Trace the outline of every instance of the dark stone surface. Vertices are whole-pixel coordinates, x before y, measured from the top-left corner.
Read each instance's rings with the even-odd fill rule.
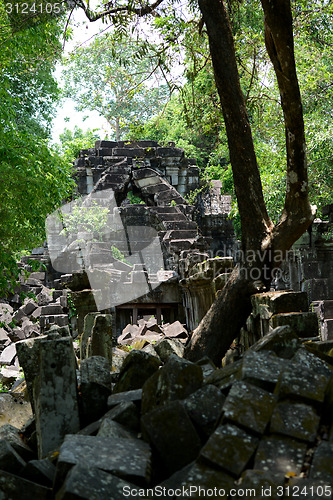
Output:
[[[226,470],[230,473],[236,476],[240,475],[255,452],[259,443],[259,439],[253,436],[236,426],[228,424],[219,426],[211,436],[206,444],[202,449],[200,455],[214,465],[222,468]]]
[[[265,472],[273,471],[284,475],[289,472],[299,474],[301,471],[305,454],[307,449],[307,444],[296,441],[287,437],[277,436],[266,436],[261,439],[255,458],[254,469],[261,470]]]
[[[3,439],[0,439],[0,469],[12,473],[20,473],[20,472],[26,464],[26,463],[21,457],[9,443]]]
[[[16,475],[0,470],[0,498],[4,500],[30,500],[34,499],[43,500],[50,500],[51,496],[51,491],[46,487],[27,480],[20,477]]]
[[[101,356],[92,356],[92,357],[82,360],[80,364],[80,373],[81,381],[80,385],[81,399],[81,407],[82,417],[84,421],[89,421],[96,420],[102,416],[107,410],[107,400],[111,393],[111,377],[108,359]]]
[[[184,406],[191,419],[200,430],[208,437],[214,430],[217,424],[218,418],[220,417],[225,399],[225,397],[218,388],[212,385],[207,385],[199,389],[184,400]]]
[[[288,436],[294,438],[310,442],[314,442],[316,437],[320,419],[319,415],[315,411],[312,407],[304,404],[290,403],[279,403],[275,408],[272,415],[270,426],[270,431],[273,433],[283,434]]]
[[[254,386],[246,382],[240,381],[236,381],[233,385],[228,395],[223,408],[225,418],[243,426],[255,432],[263,434],[272,414],[276,401],[276,396],[260,388]]]
[[[128,428],[129,429],[135,432],[139,432],[140,422],[140,416],[138,407],[134,403],[130,401],[124,401],[119,404],[110,410],[106,413],[105,417],[112,419]]]
[[[68,474],[64,483],[57,495],[57,500],[74,500],[78,499],[89,500],[124,500],[126,497],[123,492],[138,491],[138,487],[102,470],[95,467],[90,467],[84,464],[78,464],[73,467]],[[128,498],[132,498],[129,494]]]
[[[181,402],[179,401],[171,401],[171,402],[144,415],[141,420],[142,427],[144,434],[157,451],[161,461],[170,473],[172,473],[194,460],[198,455],[201,445],[199,437]]]
[[[326,482],[331,485],[333,484],[333,442],[322,441],[319,445],[315,451],[313,458],[312,464],[310,470],[309,477],[313,480],[322,480]]]
[[[283,326],[276,328],[266,335],[253,345],[250,349],[256,351],[266,350],[270,350],[276,353],[279,357],[283,358],[288,359],[292,358],[295,353],[300,345],[300,341],[296,333],[288,326]]]

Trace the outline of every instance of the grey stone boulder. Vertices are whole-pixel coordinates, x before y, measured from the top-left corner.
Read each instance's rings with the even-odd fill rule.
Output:
[[[221,415],[224,402],[226,398],[219,389],[212,385],[206,385],[194,392],[183,401],[186,411],[195,425],[205,436],[209,436],[213,432],[216,427],[218,420]]]
[[[9,365],[13,364],[16,354],[16,343],[12,343],[6,347],[5,348],[2,352],[0,356],[0,364],[5,365]]]
[[[123,363],[119,375],[119,379],[114,388],[113,393],[129,391],[142,388],[147,379],[148,379],[159,369],[161,362],[155,357],[145,352],[134,350],[128,354]]]
[[[167,326],[163,327],[163,332],[167,337],[172,338],[181,338],[185,339],[188,337],[188,333],[186,329],[184,327],[178,320]]]
[[[214,466],[221,467],[233,475],[239,476],[243,471],[258,447],[259,439],[234,425],[220,425],[210,437],[205,445],[200,452],[200,456],[209,461]]]
[[[107,404],[108,404],[108,408],[112,408],[117,405],[124,402],[131,402],[135,403],[138,407],[141,406],[142,394],[142,389],[135,389],[137,390],[133,390],[119,393],[115,393],[109,396]]]
[[[274,390],[275,386],[278,381],[281,374],[289,362],[290,361],[279,358],[273,351],[258,351],[250,350],[244,353],[242,360],[241,379],[267,390]]]
[[[101,356],[92,356],[92,357],[82,360],[80,364],[80,389],[81,397],[80,401],[81,419],[85,422],[90,422],[99,418],[107,411],[107,400],[111,393],[111,374],[108,360]]]
[[[265,500],[268,498],[271,500],[279,500],[281,497],[281,490],[277,487],[283,487],[285,480],[283,473],[275,473],[272,470],[268,471],[253,470],[249,469],[242,474],[238,483],[239,485],[239,491],[243,496],[245,492],[255,491],[255,500]]]
[[[201,443],[198,435],[181,402],[179,401],[172,401],[162,407],[147,413],[142,417],[141,422],[143,434],[148,441],[152,444],[158,455],[160,461],[170,474],[183,467],[192,461],[196,459],[200,450]]]
[[[234,382],[241,379],[242,373],[242,360],[237,361],[223,368],[217,369],[213,371],[205,377],[205,384],[211,384],[216,386],[222,391],[226,391],[230,389]]]
[[[333,462],[332,458],[333,454],[333,442],[322,441],[316,449],[314,453],[309,475],[311,480],[322,480],[331,485],[333,484]]]
[[[137,438],[137,434],[128,429],[129,428],[119,423],[114,420],[112,415],[106,414],[101,420],[100,426],[96,435],[100,437],[113,438],[121,438],[132,439]]]
[[[57,488],[62,485],[67,474],[72,467],[77,464],[85,464],[88,468],[95,467],[115,475],[123,479],[144,485],[148,484],[150,480],[151,460],[151,450],[148,444],[138,439],[131,439],[111,438],[68,434],[60,448],[57,465],[55,484]]]
[[[200,388],[202,385],[203,376],[201,367],[172,354],[167,363],[159,370],[147,380],[143,387],[142,398],[142,414],[143,414],[167,403],[178,399],[182,400]]]
[[[112,364],[112,314],[99,314],[95,316],[94,321],[92,328],[91,335],[90,351],[88,351],[90,356],[104,356],[108,361],[111,370]]]
[[[38,306],[45,306],[52,302],[53,302],[53,295],[51,290],[46,287],[43,286],[42,291],[36,296],[37,300]]]
[[[9,424],[5,424],[0,427],[0,440],[3,440],[10,444],[23,460],[27,461],[32,459],[34,454],[31,448],[25,443],[21,437],[21,434],[19,429]]]

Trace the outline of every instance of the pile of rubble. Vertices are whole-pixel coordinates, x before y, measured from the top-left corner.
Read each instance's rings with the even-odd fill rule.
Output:
[[[134,349],[124,354],[119,369],[111,371],[116,361],[102,356],[92,356],[81,361],[78,370],[71,337],[67,328],[53,327],[48,334],[17,342],[17,351],[25,376],[35,417],[20,430],[7,425],[0,428],[0,490],[7,499],[103,499],[131,497],[157,498],[161,491],[169,498],[176,498],[181,490],[186,497],[198,498],[204,494],[224,498],[243,497],[246,490],[250,498],[265,498],[270,490],[270,498],[278,498],[295,487],[308,491],[308,498],[332,498],[333,464],[331,458],[333,451],[333,359],[309,343],[304,343],[288,325],[274,328],[234,363],[218,370],[207,357],[194,364],[184,359],[177,352],[177,339],[168,339],[168,349],[160,356],[155,352]]]

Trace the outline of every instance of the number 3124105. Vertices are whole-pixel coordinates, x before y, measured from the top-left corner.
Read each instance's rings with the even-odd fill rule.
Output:
[[[30,4],[26,3],[6,3],[5,6],[7,14],[15,13],[20,14],[35,14],[39,13],[60,14],[62,11],[62,4],[58,3],[34,3]]]

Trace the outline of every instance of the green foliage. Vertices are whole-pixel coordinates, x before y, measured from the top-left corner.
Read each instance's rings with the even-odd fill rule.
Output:
[[[145,204],[145,202],[138,196],[134,195],[132,191],[128,191],[127,196],[128,201],[129,199],[130,204]]]
[[[101,240],[104,232],[105,232],[105,227],[108,221],[109,209],[101,207],[95,200],[89,201],[89,205],[86,204],[84,199],[77,199],[72,206],[69,214],[62,213],[62,221],[64,228],[60,234],[76,237],[79,232],[87,232],[93,234],[97,237],[96,240]]]
[[[130,124],[134,122],[138,125],[143,123],[160,109],[168,95],[168,90],[161,80],[161,75],[158,71],[160,60],[153,45],[133,38],[128,34],[120,36],[118,31],[104,34],[94,38],[90,45],[76,49],[67,60],[67,70],[64,74],[65,86],[64,95],[76,101],[78,110],[92,110],[96,111],[107,120],[112,129],[115,139],[120,140],[128,130]]]
[[[73,130],[73,131],[67,128],[59,135],[60,144],[57,144],[55,147],[58,152],[65,160],[70,165],[79,155],[81,149],[91,148],[95,146],[95,141],[99,140],[100,138],[96,131],[89,129],[84,131],[76,125]]]
[[[6,2],[0,1],[0,19],[1,23],[0,36],[0,115],[1,119],[0,136],[0,179],[1,183],[0,224],[0,240],[1,244],[0,257],[0,296],[8,292],[7,279],[13,284],[18,275],[15,254],[21,250],[31,248],[42,243],[45,238],[44,224],[47,214],[53,211],[72,190],[70,170],[63,159],[50,148],[48,137],[55,104],[59,96],[57,85],[52,73],[55,64],[61,53],[61,44],[59,40],[62,32],[61,18],[53,15],[33,15],[25,16],[20,13],[6,14]]]
[[[121,261],[125,263],[127,263],[125,256],[116,246],[112,245],[111,248],[112,256],[116,259]]]

